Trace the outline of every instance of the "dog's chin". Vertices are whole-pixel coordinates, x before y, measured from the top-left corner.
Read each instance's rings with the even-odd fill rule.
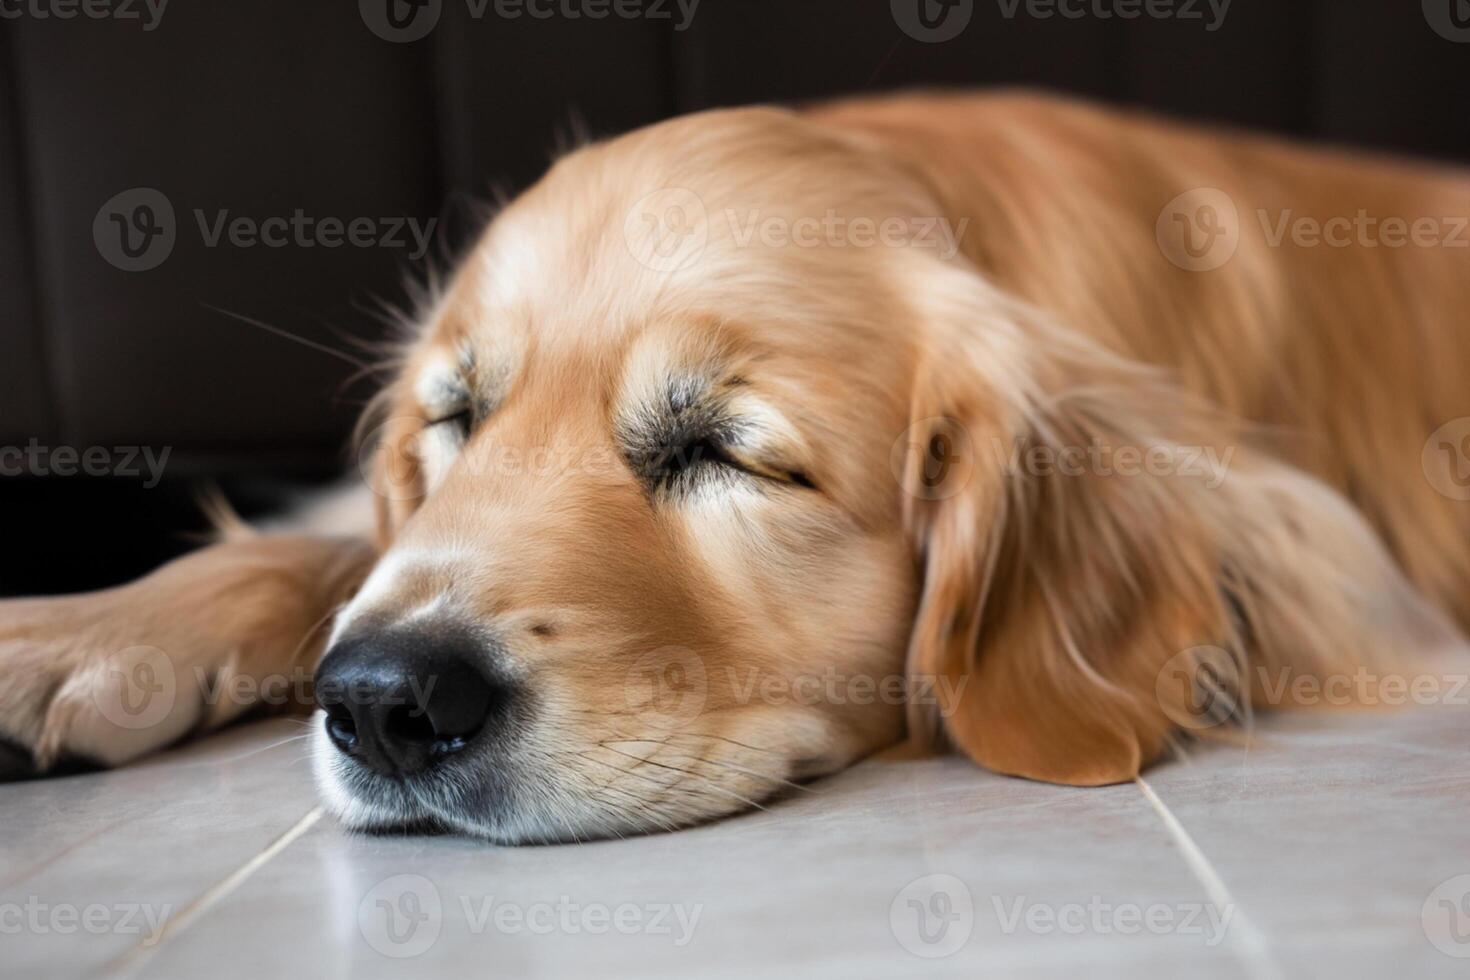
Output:
[[[537,765],[533,760],[499,761],[494,765],[470,760],[452,769],[406,778],[385,777],[342,755],[325,735],[319,712],[311,752],[315,779],[324,809],[349,830],[371,834],[442,833],[465,835],[504,845],[572,843],[666,831],[716,818],[743,807],[731,806],[720,812],[662,814],[651,810],[624,810],[559,784],[544,763]],[[519,773],[540,773],[536,778],[522,778]]]
[[[503,844],[519,844],[554,839],[553,833],[516,813],[515,793],[506,791],[504,774],[496,781],[502,783],[499,800],[491,802],[465,792],[464,772],[458,780],[453,773],[395,778],[383,776],[340,754],[320,726],[312,741],[312,761],[316,784],[324,809],[350,830],[370,834],[453,833],[468,835]]]

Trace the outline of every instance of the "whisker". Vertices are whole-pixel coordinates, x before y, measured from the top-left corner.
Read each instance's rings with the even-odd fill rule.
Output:
[[[220,308],[208,303],[200,303],[206,308],[272,334],[337,358],[360,369],[370,367],[366,363],[352,356],[321,343],[302,337],[285,330],[244,315]]]
[[[207,764],[216,765],[233,763],[281,746],[310,738],[312,733],[305,733],[291,736],[281,740],[249,751],[238,755],[219,760],[213,760]]]
[[[738,765],[727,761],[710,758],[696,754],[685,757],[694,761],[716,766],[810,793],[817,792],[814,788],[797,783],[788,779]],[[657,742],[644,739],[615,739],[596,743],[604,748],[611,744],[622,744],[637,743],[667,745],[667,739]]]
[[[638,760],[640,764],[646,764],[680,773],[686,776],[698,779],[706,784],[706,788],[729,796],[757,809],[766,810],[763,805],[742,795],[719,786],[711,781],[704,775],[685,768],[663,764],[646,757],[641,757],[605,746],[606,750],[628,758]]]

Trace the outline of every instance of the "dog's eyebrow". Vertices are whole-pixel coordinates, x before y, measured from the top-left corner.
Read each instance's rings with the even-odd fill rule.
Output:
[[[464,346],[452,352],[441,351],[421,370],[414,387],[414,394],[424,412],[432,419],[468,410],[477,418],[483,418],[491,413],[501,400],[506,379],[491,374],[494,384],[490,390],[486,390],[485,372],[481,372],[474,351]]]
[[[448,351],[436,351],[425,363],[414,382],[413,393],[420,406],[431,416],[441,411],[454,409],[467,400],[469,391],[461,359],[455,357]]]
[[[616,432],[624,453],[634,471],[645,477],[658,473],[667,463],[671,455],[694,443],[710,439],[729,440],[737,437],[741,426],[737,419],[732,418],[719,396],[716,384],[703,376],[684,376],[665,379],[656,397],[639,403],[630,414],[618,420]]]

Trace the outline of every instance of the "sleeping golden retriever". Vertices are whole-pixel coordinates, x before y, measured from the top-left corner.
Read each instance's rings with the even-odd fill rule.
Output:
[[[1380,677],[1454,644],[1470,617],[1470,182],[1465,173],[1287,146],[1031,94],[857,100],[801,112],[756,108],[693,114],[572,152],[502,212],[421,317],[394,380],[369,415],[367,483],[378,520],[344,534],[235,532],[135,583],[91,595],[5,602],[0,621],[0,718],[12,774],[45,772],[76,758],[114,766],[264,705],[316,698],[313,756],[324,801],[348,826],[448,828],[503,842],[574,839],[682,826],[738,810],[891,745],[951,746],[997,772],[1080,786],[1127,781],[1172,747],[1181,728],[1208,732],[1280,697],[1276,678]]]

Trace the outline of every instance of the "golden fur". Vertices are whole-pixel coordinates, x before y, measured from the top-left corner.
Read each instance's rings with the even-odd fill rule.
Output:
[[[1257,666],[1313,675],[1401,668],[1457,640],[1470,615],[1470,505],[1439,492],[1420,455],[1435,428],[1470,414],[1470,248],[1274,242],[1259,215],[1450,219],[1470,207],[1466,175],[1200,130],[1042,96],[908,96],[793,111],[742,109],[687,116],[571,153],[496,219],[429,311],[372,419],[380,560],[333,627],[337,638],[425,615],[464,618],[494,629],[538,700],[535,728],[503,762],[513,803],[483,804],[472,788],[426,785],[416,794],[367,784],[319,744],[318,775],[331,808],[354,826],[428,821],[511,842],[683,825],[756,803],[790,781],[830,772],[902,739],[955,746],[997,771],[1076,785],[1126,781],[1162,754],[1188,716],[1190,689],[1159,682],[1169,665],[1224,653],[1237,672],[1218,694],[1262,701]],[[7,604],[0,644],[0,729],[46,765],[68,751],[121,762],[199,725],[199,711],[99,753],[95,718],[56,694],[118,645],[152,644],[176,659],[271,669],[322,649],[308,634],[368,570],[361,544],[266,537],[221,543],[116,594]],[[1169,251],[1170,202],[1218,201],[1221,191],[1236,210],[1234,255],[1207,269]],[[724,462],[667,484],[652,430],[708,405],[721,417]],[[858,242],[858,224],[951,228],[955,251],[916,240]],[[233,582],[263,562],[293,587],[241,583],[268,617],[237,612]],[[1101,452],[1108,461],[1061,473],[1044,462]],[[906,696],[882,697],[882,683],[906,675]],[[1190,455],[1217,461],[1208,473],[1183,465]]]

